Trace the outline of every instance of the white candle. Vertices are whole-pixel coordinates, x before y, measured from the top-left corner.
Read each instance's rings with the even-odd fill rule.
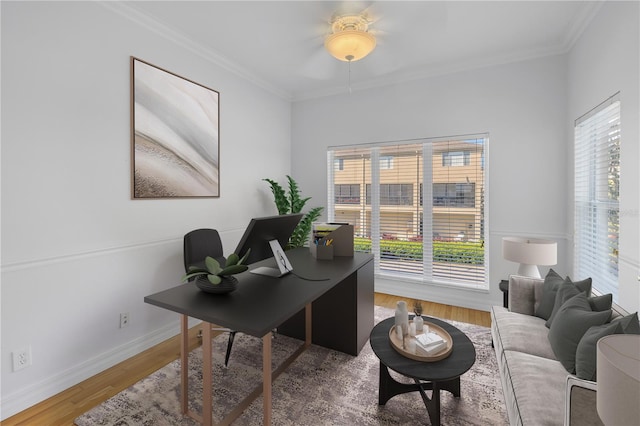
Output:
[[[403,339],[402,326],[398,325],[395,326],[396,330],[396,334],[398,339],[401,340]]]
[[[410,353],[415,354],[416,348],[416,342],[414,339],[410,339],[408,343],[408,350]]]
[[[409,326],[409,333],[410,337],[415,337],[416,333],[416,327],[415,323],[411,322]]]

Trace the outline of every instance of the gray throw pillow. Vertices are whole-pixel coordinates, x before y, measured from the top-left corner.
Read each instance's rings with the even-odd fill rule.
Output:
[[[581,281],[572,282],[569,276],[563,279],[554,271],[551,268],[546,277],[543,286],[543,292],[541,301],[535,312],[535,316],[548,320],[550,319],[556,306],[556,300],[557,292],[561,287],[574,285],[579,290],[585,293],[586,296],[590,296],[591,292],[592,282],[591,277]],[[549,327],[550,323],[546,326]],[[560,304],[557,308],[562,305]]]
[[[564,302],[582,291],[575,285],[571,284],[565,284],[560,286],[556,294],[556,298],[552,314],[545,324],[549,329],[558,311]],[[606,294],[608,295],[596,296],[592,296],[587,298],[592,311],[600,312],[605,311],[610,311],[612,306],[612,294]]]
[[[638,312],[628,315],[612,322],[612,323],[617,322],[621,323],[622,329],[623,334],[640,334],[640,324],[638,320]]]
[[[590,327],[604,324],[610,317],[610,312],[593,312],[584,293],[580,292],[562,305],[552,323],[548,335],[549,342],[556,357],[569,373],[575,373],[576,350],[579,343],[583,336]]]
[[[553,310],[557,289],[564,281],[564,279],[552,269],[550,269],[544,280],[542,296],[540,303],[535,311],[535,316],[548,320]]]
[[[598,312],[610,310],[612,307],[612,293],[599,296],[592,296],[588,298],[589,303],[593,311],[600,311]]]
[[[587,297],[591,296],[592,283],[592,279],[591,278],[587,278],[583,280],[579,281],[572,281],[570,277],[567,276],[565,280],[565,284],[563,285],[566,285],[570,283],[576,286],[580,291],[584,292]]]
[[[575,285],[571,284],[565,284],[558,287],[552,312],[545,324],[547,328],[549,328],[562,305],[568,300],[581,292]]]
[[[586,332],[578,344],[576,351],[576,357],[575,364],[576,376],[582,379],[596,381],[596,367],[597,341],[602,337],[613,334],[623,334],[622,324],[618,321],[603,325],[590,327]]]

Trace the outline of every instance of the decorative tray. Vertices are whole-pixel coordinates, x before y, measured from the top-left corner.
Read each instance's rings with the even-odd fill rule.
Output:
[[[428,355],[421,349],[417,347],[416,338],[408,335],[404,335],[404,341],[397,336],[396,327],[395,325],[391,327],[389,334],[390,341],[392,346],[397,352],[406,357],[415,360],[425,362],[435,362],[443,359],[449,356],[452,351],[453,347],[452,339],[448,332],[438,325],[424,321],[423,332],[417,333],[419,335],[427,331],[438,334],[445,342],[445,347],[438,351]],[[413,352],[409,349],[414,348]],[[411,324],[413,320],[408,321]]]

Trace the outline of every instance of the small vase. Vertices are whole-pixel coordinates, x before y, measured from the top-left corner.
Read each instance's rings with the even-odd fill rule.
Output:
[[[416,330],[416,334],[424,332],[423,331],[424,320],[421,316],[421,315],[416,314],[414,317],[413,322],[415,324]]]

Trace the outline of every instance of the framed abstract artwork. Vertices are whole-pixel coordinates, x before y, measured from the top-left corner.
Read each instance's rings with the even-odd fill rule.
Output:
[[[131,116],[132,138],[132,198],[139,199],[198,197],[219,197],[219,92],[174,74],[131,56]]]

